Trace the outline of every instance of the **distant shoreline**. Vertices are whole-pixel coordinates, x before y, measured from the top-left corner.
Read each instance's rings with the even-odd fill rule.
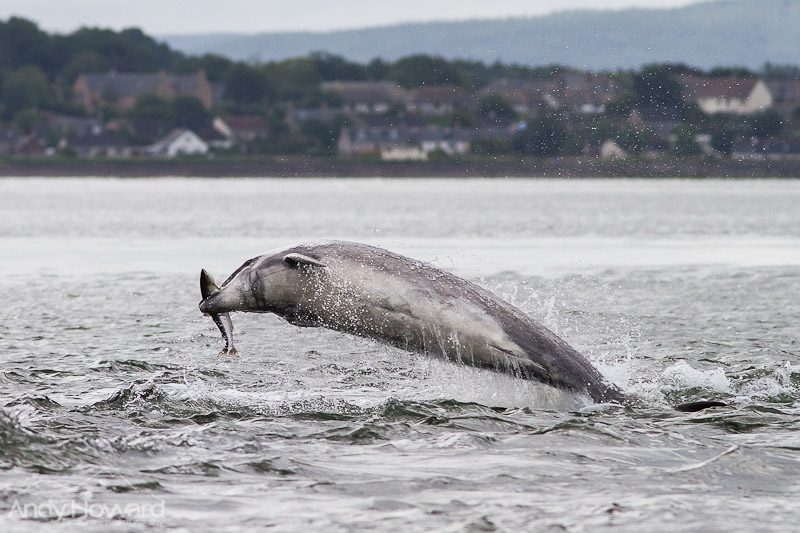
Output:
[[[467,177],[626,178],[800,178],[800,160],[731,160],[707,158],[673,158],[609,160],[577,157],[550,159],[467,159],[447,161],[407,162],[388,162],[376,160],[354,160],[293,156],[289,157],[239,158],[232,159],[122,160],[14,159],[0,161],[0,177],[221,177],[386,177],[442,177],[463,178]]]

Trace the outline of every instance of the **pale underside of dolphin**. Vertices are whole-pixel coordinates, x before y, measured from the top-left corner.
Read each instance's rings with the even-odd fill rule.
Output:
[[[538,381],[557,388],[587,395],[596,402],[629,403],[626,395],[602,376],[585,357],[552,332],[515,307],[485,289],[434,266],[375,247],[352,242],[330,241],[297,245],[268,253],[245,262],[218,288],[206,270],[201,271],[201,311],[213,318],[226,343],[221,355],[236,355],[230,311],[275,313],[294,325],[304,327],[322,327],[369,338],[410,351],[442,357],[452,361]],[[708,407],[719,402],[701,402],[684,406],[686,410]]]

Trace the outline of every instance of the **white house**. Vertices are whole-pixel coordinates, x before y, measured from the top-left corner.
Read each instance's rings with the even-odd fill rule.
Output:
[[[602,144],[600,151],[600,157],[603,159],[624,159],[628,157],[628,153],[613,140],[609,139]]]
[[[389,161],[422,161],[427,160],[428,155],[420,146],[407,145],[405,146],[385,146],[381,148],[381,159]]]
[[[330,81],[321,83],[321,91],[330,91],[338,94],[342,100],[342,106],[346,112],[358,115],[379,115],[384,114],[390,110],[392,105],[403,101],[406,95],[405,91],[395,84],[388,82],[336,81]]]
[[[172,158],[181,155],[193,155],[206,154],[209,149],[209,145],[195,133],[187,129],[176,129],[171,132],[163,139],[148,147],[145,151],[148,155],[166,157]]]
[[[702,111],[709,114],[722,113],[751,114],[771,108],[773,104],[773,98],[769,89],[765,83],[759,79],[749,78],[727,77],[713,78],[691,75],[684,75],[677,77],[683,86],[683,93],[686,100],[696,102]]]

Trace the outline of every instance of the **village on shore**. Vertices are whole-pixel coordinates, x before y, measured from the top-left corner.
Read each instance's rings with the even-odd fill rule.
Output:
[[[592,72],[557,66],[527,67],[412,55],[392,63],[376,59],[364,66],[326,53],[266,64],[237,63],[218,56],[186,57],[136,30],[112,31],[85,28],[68,36],[49,36],[28,20],[13,18],[0,23],[0,41],[24,35],[39,42],[41,54],[9,45],[9,61],[1,70],[0,157],[7,162],[23,159],[154,160],[189,158],[276,156],[322,158],[344,161],[407,161],[443,164],[461,160],[487,161],[520,158],[648,159],[705,158],[733,161],[800,161],[800,67],[766,65],[759,73],[740,68],[718,68],[707,72],[684,65],[665,64],[647,65],[636,71]],[[59,56],[46,46],[68,49]]]

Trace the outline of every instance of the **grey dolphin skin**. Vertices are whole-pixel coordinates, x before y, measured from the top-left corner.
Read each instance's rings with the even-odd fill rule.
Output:
[[[409,351],[444,357],[449,360],[541,382],[561,389],[585,394],[597,402],[630,403],[623,392],[605,380],[587,359],[556,335],[523,312],[485,289],[431,265],[375,247],[352,242],[328,241],[284,248],[246,261],[219,288],[204,269],[201,274],[201,311],[214,319],[227,344],[221,354],[235,355],[229,313],[234,311],[275,313],[294,325],[304,327],[322,327],[373,339]],[[687,411],[699,410],[720,402],[697,402],[681,406]]]

